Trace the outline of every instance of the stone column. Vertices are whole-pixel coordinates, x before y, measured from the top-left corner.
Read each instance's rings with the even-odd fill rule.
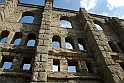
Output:
[[[3,65],[3,59],[1,58],[3,58],[1,50],[3,49],[0,47],[0,69]]]
[[[78,61],[78,71],[84,73],[86,73],[88,70],[86,64],[86,62],[84,61]]]
[[[48,50],[49,42],[50,38],[49,40],[50,27],[50,23],[52,10],[52,6],[53,0],[47,0],[45,2],[44,11],[43,14],[42,12],[43,16],[40,29],[39,32],[38,38],[36,44],[37,42],[36,46],[37,45],[36,47],[35,58],[34,62],[31,64],[33,64],[32,68],[33,66],[32,71],[33,73],[32,78],[32,82],[30,83],[34,83],[38,82],[36,83],[42,83],[40,82],[45,83],[47,80],[47,68]]]
[[[96,31],[96,27],[95,27],[92,19],[85,9],[81,8],[79,12],[79,16],[82,23],[82,26],[84,26],[84,32],[85,32],[88,39],[88,43],[91,48],[94,55],[94,58],[98,66],[100,72],[102,72],[103,79],[105,80],[105,83],[111,82],[112,83],[123,83],[124,81],[124,74],[122,71],[118,71],[120,70],[119,67],[114,61],[111,56],[110,52],[111,52],[109,48],[111,48],[107,45],[109,44],[103,41],[108,40],[106,39],[105,38],[105,34],[103,33],[98,32],[100,31]]]
[[[68,64],[67,59],[60,59],[60,72],[68,72]]]
[[[3,58],[1,50],[2,50],[2,47],[0,47],[0,73],[1,75],[3,71],[2,70],[3,62]]]
[[[97,67],[96,63],[92,61],[91,64],[93,74],[94,73],[99,73]]]
[[[79,50],[78,42],[75,38],[74,40],[74,45],[76,46],[74,46],[76,50]]]
[[[0,68],[2,68],[3,64],[3,58],[2,60],[3,56],[1,54],[0,56]]]
[[[22,68],[23,64],[23,56],[22,58],[19,54],[19,56],[15,56],[14,58],[10,69],[13,69],[18,70]]]
[[[28,35],[27,32],[25,35],[24,33],[20,42],[20,46],[24,46],[26,44],[26,40]]]
[[[47,64],[47,71],[49,72],[53,71],[53,59],[48,59]]]
[[[66,46],[65,37],[61,37],[61,48],[66,48]]]
[[[2,35],[0,35],[0,41],[1,41],[2,37]],[[2,30],[0,30],[0,34],[2,33]],[[1,20],[1,19],[0,18],[0,20]]]
[[[6,43],[10,44],[14,37],[15,33],[16,32],[10,32],[7,38]]]
[[[113,44],[115,48],[116,51],[120,53],[124,53],[123,52],[118,45],[117,42],[113,42]]]

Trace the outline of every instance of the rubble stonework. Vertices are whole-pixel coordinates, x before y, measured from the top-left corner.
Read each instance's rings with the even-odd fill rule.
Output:
[[[7,40],[3,43],[0,44],[0,83],[124,83],[124,42],[123,44],[124,38],[124,20],[120,19],[116,17],[110,17],[99,15],[88,13],[84,8],[80,8],[79,11],[75,11],[71,10],[56,8],[53,7],[53,0],[45,0],[44,6],[40,6],[28,4],[23,4],[16,0],[4,0],[0,5],[0,41],[7,36]],[[34,18],[33,23],[28,23],[20,22],[23,16],[33,16]],[[73,28],[60,27],[60,20],[66,20],[70,22]],[[57,40],[60,44],[60,48],[52,48],[52,42]],[[76,72],[68,72],[68,66],[76,66]],[[11,66],[7,69],[3,68],[4,62],[12,62]],[[30,40],[35,40],[35,46],[27,46],[27,42]],[[71,43],[74,49],[66,49],[66,42]],[[30,64],[30,69],[28,70],[23,69],[23,64]],[[14,45],[14,41],[19,38],[21,38],[20,45]],[[58,71],[53,71],[53,65],[58,65]],[[84,50],[80,50],[78,44],[84,45]],[[102,30],[98,30],[94,23],[102,27]]]

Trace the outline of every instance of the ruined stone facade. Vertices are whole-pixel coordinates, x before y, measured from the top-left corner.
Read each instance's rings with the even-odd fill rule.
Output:
[[[124,25],[124,20],[114,17],[109,17],[98,15],[88,13],[84,8],[80,8],[79,11],[68,10],[64,9],[56,8],[52,7],[53,5],[53,0],[45,0],[44,6],[31,5],[19,3],[19,0],[4,0],[0,5],[0,39],[7,37],[6,43],[0,44],[0,83],[124,83]],[[23,23],[19,20],[24,16],[33,16],[34,18],[33,23]],[[66,28],[60,27],[60,20],[66,20],[70,22],[73,28]],[[52,48],[52,41],[58,41],[60,44],[60,48]],[[28,41],[32,39],[35,40],[35,46],[26,46]],[[76,66],[76,72],[68,72],[68,66]],[[4,69],[3,66],[5,62],[10,62],[12,63],[9,69]],[[66,49],[66,42],[72,43],[73,49]],[[28,70],[24,70],[23,67],[24,64],[31,64],[30,69]],[[21,38],[20,45],[14,45],[14,41],[19,38]],[[58,71],[56,72],[53,71],[53,65],[58,65]],[[103,30],[98,30],[94,24],[97,24],[101,26]],[[78,44],[84,45],[84,50],[79,50]]]

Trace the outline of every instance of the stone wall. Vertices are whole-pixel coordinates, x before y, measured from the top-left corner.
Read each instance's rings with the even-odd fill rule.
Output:
[[[18,3],[18,0],[6,0],[0,4],[0,12],[1,17],[0,22],[0,43],[4,37],[8,39],[5,42],[0,44],[0,81],[3,83],[109,83],[107,82],[114,83],[124,83],[124,56],[123,32],[124,20],[93,14],[87,13],[87,11],[82,8],[78,11],[69,10],[57,8],[52,7],[53,0],[45,0],[45,6],[40,6],[28,4],[24,4]],[[28,23],[19,21],[25,16],[30,16],[34,17],[33,23]],[[71,24],[72,28],[62,27],[60,25],[60,20],[68,20]],[[59,42],[60,46],[59,48],[54,48],[52,45],[53,40]],[[3,68],[4,62],[12,62],[11,66],[7,69]],[[29,40],[35,40],[34,46],[28,46],[27,44]],[[69,72],[68,66],[75,66],[75,72]],[[14,45],[14,41],[20,37],[21,40],[19,45]],[[66,41],[72,45],[73,49],[68,49],[66,46]],[[30,68],[27,70],[23,69],[24,64],[30,64]],[[53,66],[58,65],[58,71],[53,71]],[[98,30],[94,23],[102,27],[102,30]],[[82,51],[77,44],[81,44],[84,48]]]

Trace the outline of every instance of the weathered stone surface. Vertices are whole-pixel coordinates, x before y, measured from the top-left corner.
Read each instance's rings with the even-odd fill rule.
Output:
[[[47,81],[47,73],[45,72],[39,72],[38,75],[37,81],[42,82]]]
[[[48,53],[48,47],[46,46],[37,46],[37,48],[36,48],[38,53],[44,53],[42,54]]]
[[[124,20],[114,17],[110,18],[110,17],[92,14],[88,13],[83,7],[78,11],[69,10],[58,8],[53,7],[53,0],[45,0],[45,6],[41,6],[18,3],[18,0],[4,0],[0,5],[0,40],[6,37],[7,38],[6,42],[0,43],[0,83],[124,83],[124,42],[123,44],[124,38]],[[34,18],[33,23],[19,22],[24,16],[33,16]],[[61,27],[60,20],[66,20],[70,22],[72,26],[70,29],[68,26]],[[66,42],[72,44],[73,49],[67,48]],[[102,30],[98,30],[94,24],[99,24],[102,28]],[[18,45],[14,43],[16,39],[22,39]],[[55,48],[52,44],[53,43],[59,43],[60,47],[59,46]],[[34,40],[36,42],[30,45],[29,44],[30,40]],[[8,68],[3,67],[8,63]],[[83,49],[79,49],[81,44]],[[25,65],[29,65],[26,68]],[[72,72],[69,68],[71,68]]]

